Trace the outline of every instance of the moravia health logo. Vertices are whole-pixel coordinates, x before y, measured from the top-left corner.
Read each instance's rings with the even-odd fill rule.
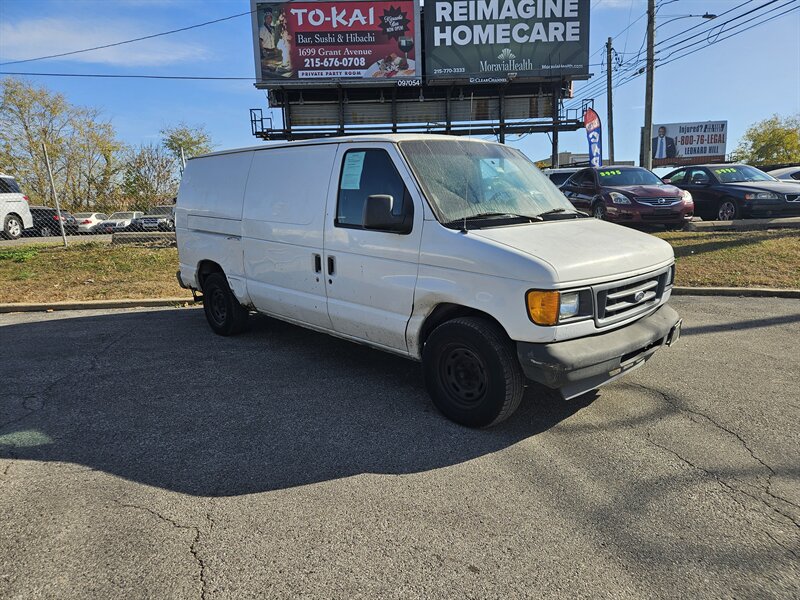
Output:
[[[512,60],[516,58],[516,57],[511,51],[509,48],[504,48],[498,56],[497,58],[500,60]]]

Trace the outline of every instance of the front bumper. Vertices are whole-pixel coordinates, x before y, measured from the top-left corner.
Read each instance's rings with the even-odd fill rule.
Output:
[[[517,342],[517,353],[523,371],[528,378],[560,391],[565,398],[569,399],[601,386],[640,366],[664,345],[670,345],[677,341],[680,334],[681,320],[676,311],[667,305],[663,305],[654,313],[620,329],[587,337],[546,344]]]
[[[652,224],[672,224],[689,222],[694,215],[694,208],[683,204],[665,208],[661,208],[639,205],[614,205],[607,202],[607,219],[612,222],[619,223]]]

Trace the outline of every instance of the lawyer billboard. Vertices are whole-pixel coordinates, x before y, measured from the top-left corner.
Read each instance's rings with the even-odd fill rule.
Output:
[[[666,166],[723,161],[726,155],[727,133],[727,121],[707,121],[705,122],[692,122],[657,124],[653,125],[650,150],[654,166]]]
[[[324,82],[354,81],[382,83],[418,81],[422,74],[420,60],[419,2],[412,0],[378,1],[368,0],[261,2],[251,1],[257,87],[274,87],[288,85],[302,85],[317,86]]]
[[[589,18],[590,0],[429,0],[425,5],[426,79],[430,84],[459,82],[468,83],[503,83],[510,80],[532,80],[557,77],[580,78],[588,76],[589,50]]]

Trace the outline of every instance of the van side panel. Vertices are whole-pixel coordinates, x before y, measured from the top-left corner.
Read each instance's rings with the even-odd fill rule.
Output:
[[[315,255],[322,261],[325,207],[327,192],[337,148],[336,143],[316,146],[275,148],[256,152],[245,194],[242,231],[244,252],[244,266],[249,294],[255,307],[262,311],[330,330],[323,271],[317,273]]]
[[[184,283],[199,289],[200,285],[197,276],[197,267],[203,261],[213,261],[222,267],[237,298],[246,305],[249,301],[244,276],[243,255],[241,237],[241,223],[243,199],[254,152],[243,152],[227,155],[217,155],[193,159],[188,162],[180,186],[176,208],[176,235],[178,242],[181,277]]]

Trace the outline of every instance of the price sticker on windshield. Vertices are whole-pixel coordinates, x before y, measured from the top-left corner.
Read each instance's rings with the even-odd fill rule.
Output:
[[[736,169],[734,168],[720,168],[722,169],[717,169],[716,168],[715,173],[719,174],[732,173],[736,173]]]
[[[608,170],[606,171],[600,171],[599,174],[602,177],[606,177],[615,175],[619,175],[621,174],[621,170]]]

